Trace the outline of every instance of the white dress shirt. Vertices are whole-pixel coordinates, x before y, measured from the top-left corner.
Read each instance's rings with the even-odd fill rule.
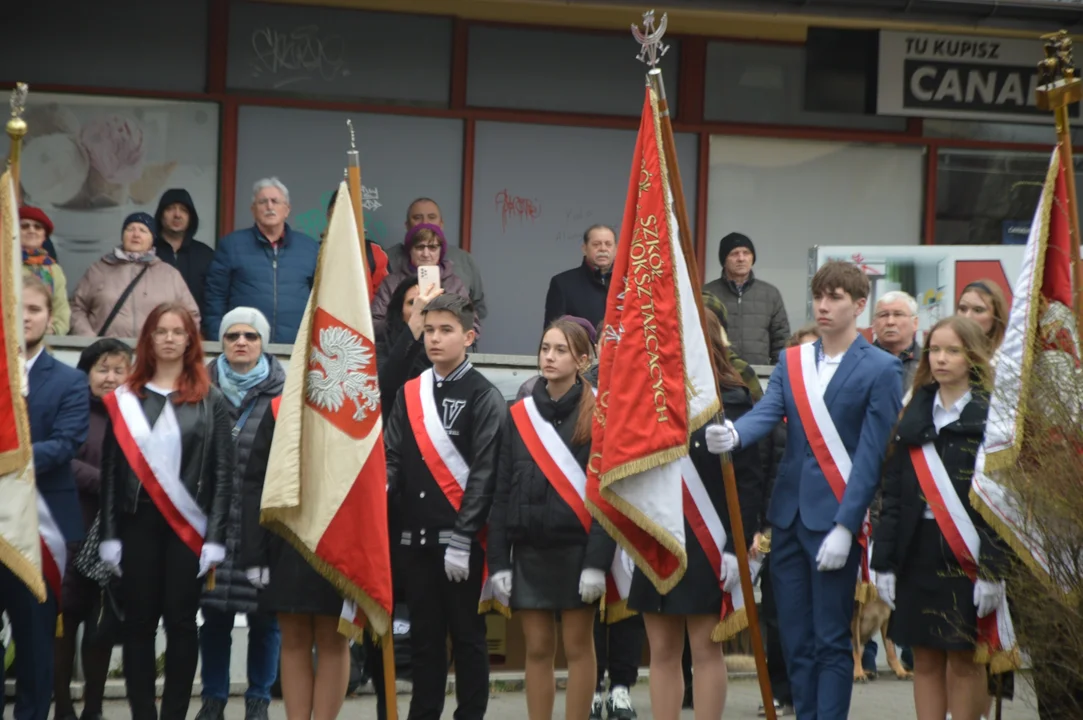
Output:
[[[836,356],[828,356],[821,350],[817,371],[822,397],[826,392],[827,388],[838,368],[845,356],[846,350]]]
[[[933,414],[934,427],[938,435],[944,427],[960,418],[963,410],[973,397],[970,389],[949,408],[944,407],[939,389],[934,399]],[[931,509],[926,503],[924,514],[925,519],[935,519]]]

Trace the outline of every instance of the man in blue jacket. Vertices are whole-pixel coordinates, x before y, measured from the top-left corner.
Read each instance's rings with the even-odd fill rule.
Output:
[[[40,507],[44,505],[69,548],[83,539],[85,531],[71,462],[88,434],[90,405],[86,377],[78,371],[56,360],[44,350],[44,337],[51,323],[52,299],[50,290],[36,276],[23,279],[23,317],[29,390],[27,402],[31,434],[33,462]],[[52,697],[54,660],[53,649],[60,599],[47,581],[47,600],[41,604],[6,566],[0,565],[0,612],[6,611],[10,618],[17,654],[14,720],[47,720]],[[0,689],[3,685],[3,665],[0,661]],[[0,716],[3,712],[4,697],[0,691]],[[39,524],[47,523],[43,514]]]
[[[252,227],[233,232],[219,241],[214,259],[207,273],[205,287],[204,337],[219,338],[219,326],[223,315],[237,307],[256,307],[270,322],[270,343],[293,343],[312,288],[319,248],[317,241],[302,233],[292,230],[286,222],[290,209],[288,188],[275,177],[258,180],[254,185],[252,209],[255,222]]]
[[[735,424],[728,421],[708,427],[706,441],[711,452],[723,453],[766,436],[784,418],[787,422],[787,443],[766,516],[772,528],[770,565],[773,586],[785,589],[776,596],[781,638],[797,717],[809,720],[844,720],[848,717],[853,683],[851,624],[861,556],[860,532],[879,483],[883,458],[901,405],[902,366],[899,359],[874,347],[858,333],[856,324],[869,296],[869,280],[855,264],[832,260],[820,268],[812,279],[813,308],[822,338],[811,344],[790,348],[779,358],[764,398]]]

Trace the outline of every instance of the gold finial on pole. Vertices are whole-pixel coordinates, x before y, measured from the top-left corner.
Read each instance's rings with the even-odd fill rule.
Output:
[[[1083,81],[1077,75],[1072,56],[1072,41],[1065,29],[1042,37],[1046,57],[1038,63],[1039,83],[1036,89],[1036,103],[1038,108],[1053,112],[1062,168],[1065,174],[1069,220],[1072,236],[1070,243],[1074,292],[1074,311],[1076,316],[1077,332],[1083,333],[1083,267],[1080,262],[1080,225],[1075,183],[1071,131],[1069,125],[1069,107],[1080,102],[1083,97]]]
[[[28,88],[26,83],[19,82],[12,91],[10,99],[11,116],[6,125],[6,131],[10,139],[10,148],[7,163],[11,171],[16,194],[16,199],[18,202],[20,189],[19,166],[23,139],[27,133],[27,125],[22,116],[25,110]]]

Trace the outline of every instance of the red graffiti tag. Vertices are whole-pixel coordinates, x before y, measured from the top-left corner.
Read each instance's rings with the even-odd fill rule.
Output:
[[[526,220],[535,221],[540,214],[540,209],[534,201],[511,194],[505,189],[496,194],[495,199],[496,206],[501,211],[502,230],[506,232],[506,226],[509,217],[518,218],[520,222]]]

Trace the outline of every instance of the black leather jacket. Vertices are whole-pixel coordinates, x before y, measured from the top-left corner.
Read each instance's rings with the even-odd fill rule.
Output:
[[[181,480],[208,518],[205,542],[225,545],[225,541],[235,461],[229,413],[225,399],[217,389],[212,387],[209,394],[199,403],[173,405],[182,438]],[[139,503],[150,501],[117,442],[111,423],[106,431],[102,452],[101,475],[101,528],[103,540],[119,539],[119,521],[124,513],[134,513]],[[165,402],[162,396],[148,391],[140,402],[152,426]]]

